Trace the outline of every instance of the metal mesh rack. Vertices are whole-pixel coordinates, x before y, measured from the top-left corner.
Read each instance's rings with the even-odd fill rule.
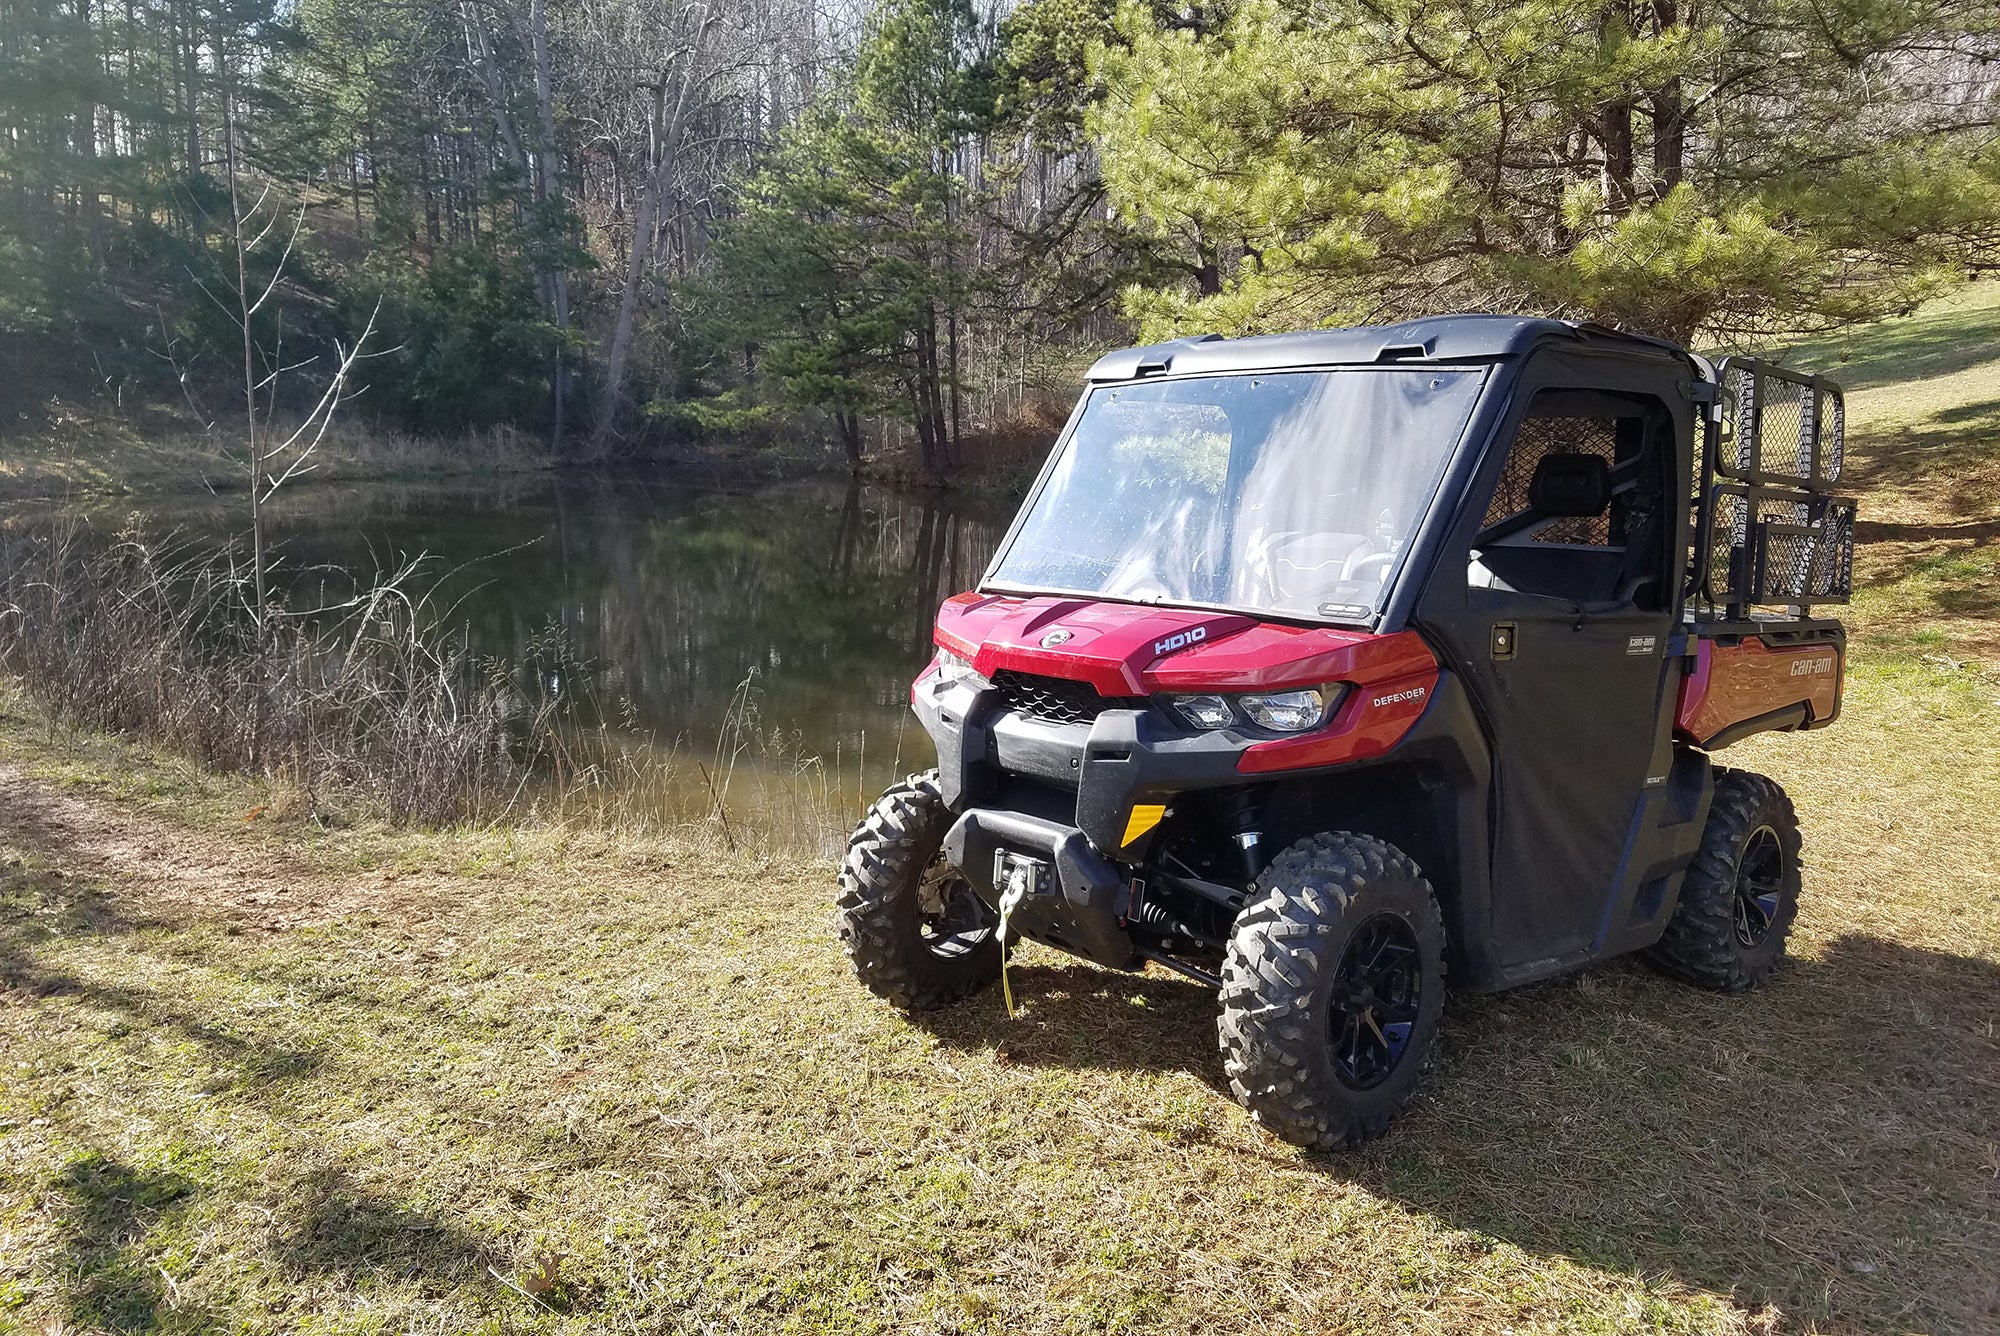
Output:
[[[1751,359],[1727,358],[1718,370],[1720,392],[1712,424],[1719,428],[1722,448],[1713,461],[1717,476],[1746,483],[1762,483],[1828,490],[1839,481],[1843,464],[1844,404],[1839,388],[1823,378],[1798,374]]]
[[[1852,590],[1854,500],[1834,494],[1844,462],[1844,406],[1839,388],[1823,378],[1802,375],[1747,358],[1729,358],[1718,366],[1718,392],[1704,436],[1703,485],[1696,551],[1699,562],[1699,592],[1711,603],[1741,616],[1753,604],[1783,604],[1803,611],[1815,604],[1847,602]]]

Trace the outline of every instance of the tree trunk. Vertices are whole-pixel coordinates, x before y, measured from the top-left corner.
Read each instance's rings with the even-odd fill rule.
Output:
[[[1634,179],[1635,168],[1632,123],[1633,103],[1628,99],[1600,105],[1598,116],[1597,135],[1604,152],[1603,182],[1607,199],[1612,207],[1621,213],[1631,208],[1635,200]]]
[[[646,240],[654,223],[657,193],[650,177],[639,186],[617,315],[607,352],[603,396],[592,437],[593,445],[601,445],[608,437],[620,409],[628,355],[633,334],[648,248]]]
[[[1656,198],[1663,198],[1684,179],[1687,136],[1682,80],[1675,76],[1653,93],[1650,99],[1650,116],[1652,124],[1652,192]],[[1656,31],[1663,34],[1677,24],[1677,0],[1653,0]]]
[[[940,383],[941,379],[937,329],[938,317],[934,304],[927,300],[921,306],[916,328],[917,374],[915,380],[919,432],[926,482],[942,485],[947,475],[947,423]]]
[[[469,55],[489,102],[498,134],[509,157],[527,180],[538,227],[538,245],[547,246],[546,226],[560,197],[553,103],[553,86],[545,0],[530,0],[529,29],[538,116],[538,141],[531,152],[523,141],[509,108],[506,86],[496,65],[485,17],[475,0],[462,0],[461,13]],[[566,269],[543,256],[537,258],[538,282],[561,341],[551,374],[552,446],[559,450],[563,443],[570,373],[567,356],[570,304]]]
[[[1209,297],[1219,295],[1222,290],[1220,261],[1216,248],[1204,242],[1197,242],[1198,263],[1194,268],[1198,296]]]
[[[553,84],[546,0],[530,0],[530,31],[540,135],[535,176],[535,189],[543,244],[547,244],[546,228],[560,195],[558,184],[559,162],[553,106]],[[570,376],[567,345],[570,326],[570,301],[566,270],[560,264],[545,264],[552,312],[559,338],[552,380],[552,448],[562,451]]]
[[[946,197],[946,232],[943,248],[946,283],[947,373],[945,388],[949,396],[949,463],[955,469],[959,462],[958,456],[962,438],[962,414],[960,380],[959,315],[959,284],[955,241],[957,184],[952,172],[953,160],[948,156],[944,166]]]
[[[260,641],[265,631],[267,603],[263,524],[261,510],[262,464],[258,427],[250,287],[247,271],[247,241],[244,234],[245,222],[238,193],[239,169],[233,109],[226,100],[224,110],[224,143],[232,219],[232,240],[236,267],[237,311],[241,326],[252,541],[253,584],[256,620]],[[229,91],[225,80],[224,97],[228,99]]]
[[[947,317],[948,356],[946,376],[950,407],[949,435],[952,466],[957,467],[962,439],[962,408],[961,404],[959,318],[956,296],[954,291]]]
[[[834,414],[851,475],[858,478],[862,471],[862,452],[859,415],[854,410],[837,409]]]
[[[1602,183],[1607,200],[1613,209],[1622,214],[1632,207],[1636,199],[1633,123],[1634,98],[1628,96],[1601,102],[1596,113],[1594,131],[1603,149]],[[1601,42],[1607,54],[1630,35],[1629,21],[1623,6],[1612,6],[1604,11],[1601,20]]]

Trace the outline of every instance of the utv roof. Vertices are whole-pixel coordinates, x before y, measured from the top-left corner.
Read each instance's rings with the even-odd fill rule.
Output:
[[[1691,362],[1690,354],[1676,344],[1597,325],[1544,318],[1491,314],[1461,314],[1425,318],[1397,324],[1226,339],[1212,334],[1116,351],[1099,358],[1085,377],[1091,382],[1120,381],[1161,374],[1211,373],[1402,362],[1456,362],[1489,360],[1522,355],[1543,339],[1560,339],[1612,346]]]

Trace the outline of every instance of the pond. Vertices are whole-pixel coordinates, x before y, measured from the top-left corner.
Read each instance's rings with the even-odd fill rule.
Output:
[[[288,607],[337,601],[377,572],[423,556],[419,577],[445,625],[464,636],[472,653],[506,663],[541,692],[581,699],[580,711],[648,747],[685,756],[767,766],[819,761],[817,782],[841,786],[840,810],[851,813],[893,779],[932,763],[932,748],[907,708],[909,682],[930,654],[930,627],[939,601],[977,582],[1012,514],[1011,498],[976,503],[946,495],[896,493],[821,479],[744,487],[696,486],[654,475],[534,477],[464,484],[336,483],[295,486],[274,500],[269,526]],[[149,531],[223,540],[245,534],[247,499],[241,496],[95,505],[91,523],[108,533],[134,512]]]

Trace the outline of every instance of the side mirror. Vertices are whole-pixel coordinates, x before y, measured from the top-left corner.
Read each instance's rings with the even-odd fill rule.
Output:
[[[1564,453],[1544,455],[1537,463],[1528,492],[1530,509],[1537,515],[1552,517],[1593,517],[1605,511],[1611,497],[1610,467],[1605,459],[1596,454]]]

